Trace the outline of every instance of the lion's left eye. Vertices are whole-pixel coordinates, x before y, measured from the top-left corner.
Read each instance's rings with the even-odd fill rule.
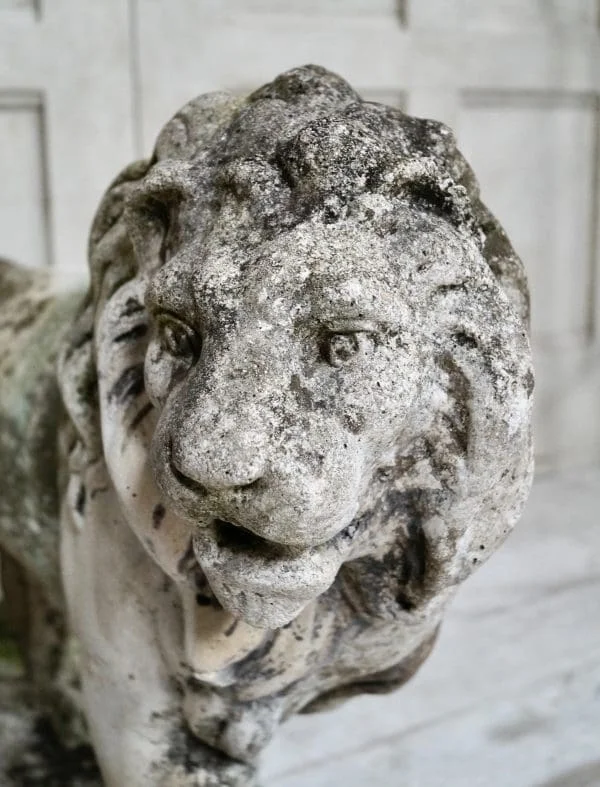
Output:
[[[184,323],[174,318],[161,316],[158,320],[158,338],[161,345],[166,352],[173,356],[178,358],[189,359],[195,357],[199,354],[200,346],[200,339],[196,332]]]
[[[351,362],[361,351],[364,338],[362,334],[357,332],[341,332],[339,333],[331,333],[326,337],[322,347],[322,353],[326,361],[331,365],[338,368]]]

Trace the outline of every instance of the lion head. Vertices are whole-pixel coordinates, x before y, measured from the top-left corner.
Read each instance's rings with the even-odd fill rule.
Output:
[[[134,531],[161,568],[177,582],[206,586],[222,606],[255,627],[280,628],[338,579],[361,614],[389,616],[435,604],[440,592],[464,579],[506,536],[520,513],[531,478],[530,418],[531,370],[527,335],[528,299],[522,267],[500,227],[481,202],[473,175],[446,126],[362,99],[342,79],[316,66],[292,70],[244,99],[214,93],[192,100],[163,128],[151,160],[131,166],[108,190],[94,223],[90,243],[91,291],[62,359],[63,395],[79,438],[73,461],[86,462],[103,454],[119,500]]]

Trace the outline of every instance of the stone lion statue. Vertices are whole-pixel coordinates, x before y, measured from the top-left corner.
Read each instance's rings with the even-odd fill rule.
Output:
[[[162,130],[151,159],[128,166],[104,195],[90,233],[90,288],[86,296],[56,296],[43,274],[2,267],[0,466],[5,483],[0,502],[0,541],[14,578],[20,570],[36,614],[28,632],[31,674],[54,709],[82,709],[104,784],[112,786],[250,785],[258,756],[281,722],[294,713],[314,711],[361,692],[388,692],[410,679],[431,650],[446,605],[458,586],[502,543],[520,515],[532,477],[530,418],[533,381],[527,332],[529,300],[522,266],[500,226],[480,200],[476,182],[448,127],[361,99],[345,81],[317,66],[292,69],[243,99],[217,92],[191,100]]]

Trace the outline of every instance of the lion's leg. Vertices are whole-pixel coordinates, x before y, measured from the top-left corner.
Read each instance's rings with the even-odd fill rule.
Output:
[[[12,644],[16,657],[20,660],[25,676],[41,699],[46,698],[59,670],[66,634],[64,616],[48,599],[37,581],[29,575],[25,568],[6,551],[2,551],[0,555],[1,565],[1,580],[3,601],[1,618],[7,645]]]
[[[103,466],[101,461],[81,475],[72,474],[63,511],[61,558],[67,602],[73,627],[80,644],[83,699],[91,738],[107,787],[199,787],[252,787],[254,768],[234,760],[203,743],[189,732],[183,715],[181,691],[161,646],[158,620],[173,613],[177,597],[163,573],[143,549],[122,515]],[[87,491],[84,517],[73,503],[79,498],[82,483]],[[174,625],[172,639],[177,643],[181,634]]]
[[[12,664],[5,664],[5,672],[28,683],[28,697],[38,708],[40,713],[48,717],[60,742],[68,747],[78,745],[87,738],[83,725],[77,687],[78,677],[72,653],[69,648],[69,638],[63,612],[49,601],[39,583],[29,577],[25,569],[7,553],[3,552],[1,556],[1,578],[3,601],[0,613],[0,637],[4,643],[5,663],[9,656]]]
[[[58,783],[66,787],[76,784],[80,787],[100,787],[99,776],[90,747],[81,744],[84,737],[81,712],[74,706],[64,678],[66,658],[64,621],[60,612],[48,602],[38,583],[29,579],[24,568],[7,553],[3,551],[1,567],[2,602],[0,606],[0,783],[1,787],[40,786]]]

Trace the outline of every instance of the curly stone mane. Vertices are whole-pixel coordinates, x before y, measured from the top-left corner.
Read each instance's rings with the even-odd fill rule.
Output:
[[[384,491],[377,510],[368,513],[375,521],[404,511],[403,520],[419,521],[418,510],[437,510],[446,527],[444,537],[436,533],[435,517],[416,532],[404,532],[390,558],[400,562],[401,571],[380,571],[379,587],[362,587],[351,578],[357,566],[346,565],[341,572],[357,607],[367,611],[374,597],[380,606],[411,611],[434,600],[438,586],[462,580],[510,530],[523,501],[522,480],[530,463],[529,433],[515,431],[512,450],[506,450],[506,434],[518,420],[513,408],[528,408],[532,376],[523,359],[530,305],[522,265],[499,224],[481,201],[473,172],[457,149],[452,131],[438,122],[410,117],[400,110],[362,100],[344,80],[317,66],[293,69],[242,100],[219,92],[191,100],[161,131],[151,160],[130,165],[110,186],[94,219],[89,246],[91,282],[89,294],[62,354],[60,374],[64,399],[79,439],[79,461],[89,461],[102,453],[96,396],[97,378],[93,345],[94,319],[114,292],[141,269],[159,268],[177,242],[180,230],[177,204],[191,194],[205,206],[195,233],[208,235],[215,222],[226,222],[248,247],[288,231],[298,223],[351,221],[395,242],[396,237],[418,234],[433,215],[454,227],[453,243],[485,258],[496,284],[492,293],[441,259],[412,260],[408,276],[410,294],[439,316],[431,336],[440,382],[450,404],[440,408],[432,431],[399,453],[395,474],[377,480]],[[463,519],[477,519],[480,511],[494,511],[495,485],[501,477],[500,493],[507,498],[506,478],[515,479],[513,503],[498,505],[497,521],[474,525],[466,538]],[[413,224],[399,226],[398,208],[412,209]],[[514,391],[514,378],[523,381],[522,391]]]

